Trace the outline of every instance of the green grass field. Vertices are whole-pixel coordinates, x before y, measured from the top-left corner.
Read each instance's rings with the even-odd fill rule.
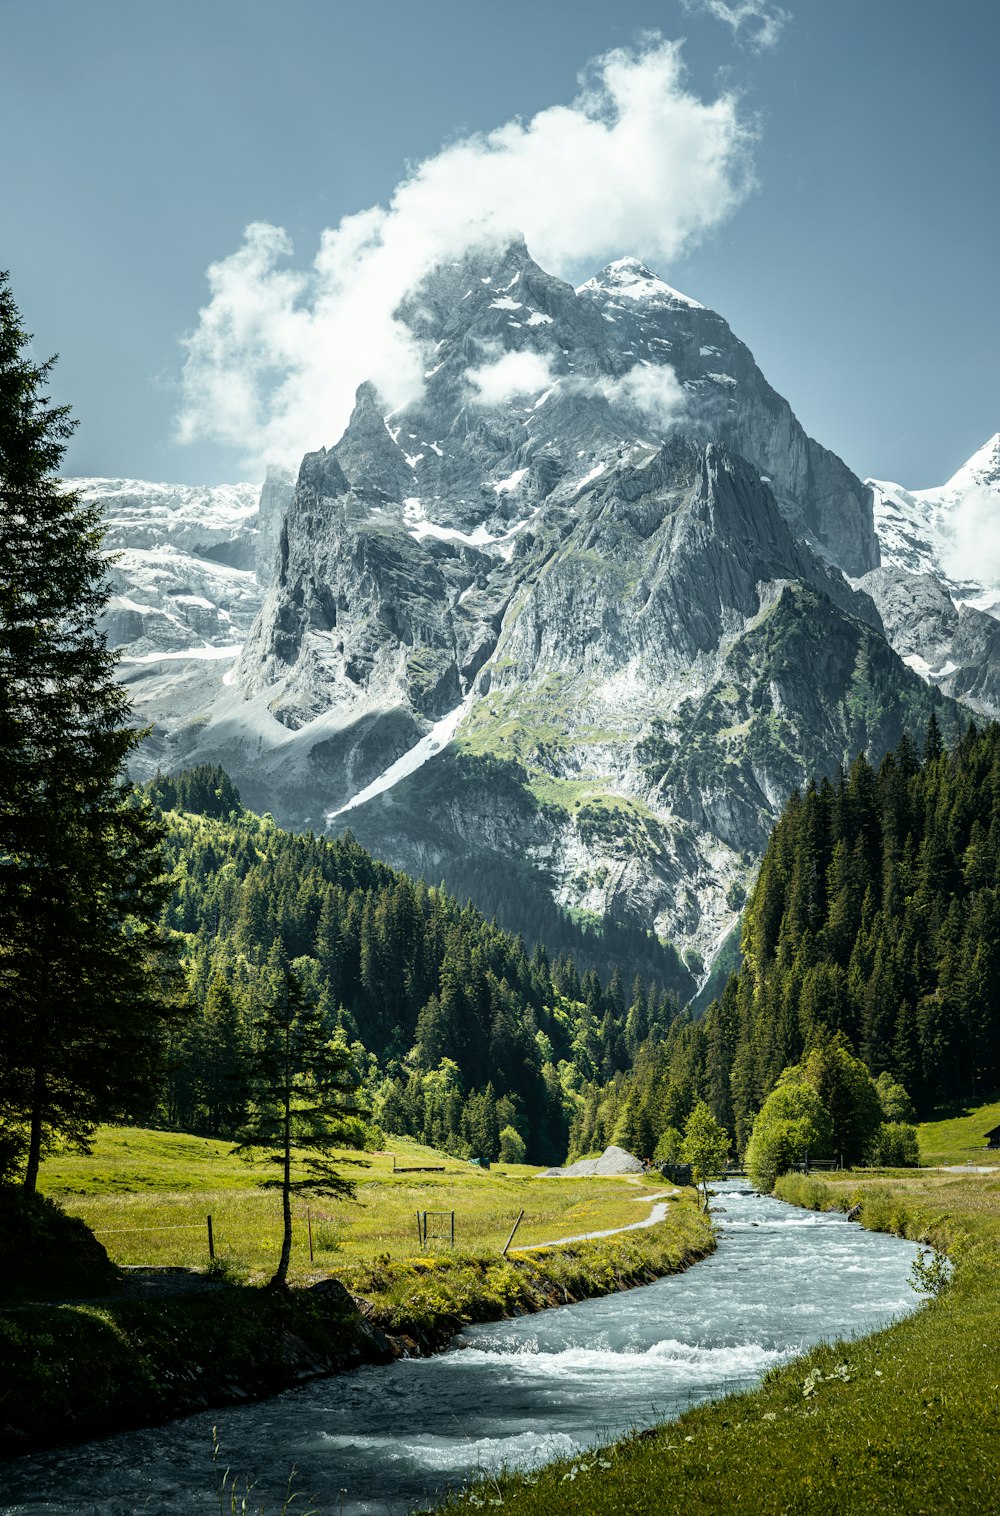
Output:
[[[398,1260],[421,1256],[416,1217],[417,1211],[455,1211],[455,1249],[471,1256],[497,1256],[522,1208],[525,1213],[514,1244],[523,1246],[630,1224],[649,1214],[643,1197],[657,1192],[651,1182],[620,1179],[537,1180],[533,1166],[497,1166],[487,1173],[405,1139],[392,1138],[392,1152],[364,1155],[367,1168],[352,1162],[359,1154],[343,1154],[343,1173],[357,1180],[357,1198],[344,1201],[316,1195],[294,1199],[293,1283],[387,1255]],[[52,1155],[42,1166],[41,1187],[68,1211],[85,1219],[117,1264],[208,1265],[206,1216],[211,1213],[217,1255],[248,1280],[263,1277],[273,1268],[280,1246],[280,1197],[275,1190],[262,1187],[269,1168],[233,1157],[230,1143],[145,1129],[102,1127],[90,1155],[65,1152]],[[444,1165],[444,1172],[393,1172],[395,1168]],[[426,1253],[442,1255],[450,1249],[440,1238],[428,1242]],[[307,1210],[312,1223],[314,1261],[309,1260]]]
[[[927,1165],[968,1163],[1000,1166],[1000,1150],[991,1151],[986,1147],[985,1132],[1000,1124],[1000,1101],[976,1107],[969,1104],[961,1110],[918,1125],[918,1132],[921,1163]]]

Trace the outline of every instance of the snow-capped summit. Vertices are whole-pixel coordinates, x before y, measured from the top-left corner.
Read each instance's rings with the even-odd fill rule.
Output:
[[[911,491],[894,482],[872,479],[868,481],[873,490],[876,529],[884,565],[936,577],[953,597],[1000,618],[1000,477],[1000,432],[994,435],[941,486]]]
[[[931,490],[915,492],[918,499],[938,495],[944,500],[959,497],[976,488],[984,488],[996,492],[1000,500],[1000,432],[996,432],[938,491]]]
[[[578,288],[577,294],[596,292],[608,296],[638,301],[654,301],[658,303],[677,304],[698,310],[706,309],[703,305],[673,288],[635,257],[624,257],[609,264],[597,275]]]
[[[1000,713],[1000,436],[998,432],[940,487],[911,491],[894,482],[871,479],[876,528],[883,564],[858,582],[874,598],[893,648],[924,678],[988,716]]]

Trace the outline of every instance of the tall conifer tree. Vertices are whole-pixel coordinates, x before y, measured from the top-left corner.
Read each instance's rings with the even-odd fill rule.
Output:
[[[53,361],[35,365],[6,274],[0,274],[0,1109],[9,1166],[23,1161],[25,1189],[34,1190],[45,1146],[56,1133],[84,1144],[97,1119],[143,1108],[159,1054],[165,1001],[157,975],[158,915],[165,897],[156,826],[124,778],[123,763],[141,736],[129,726],[127,694],[113,680],[114,663],[97,622],[107,596],[97,510],[63,487],[56,474],[74,426],[67,407],[53,405],[46,391]]]

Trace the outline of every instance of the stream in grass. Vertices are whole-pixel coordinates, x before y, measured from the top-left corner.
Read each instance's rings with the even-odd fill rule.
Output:
[[[731,1180],[717,1188],[717,1253],[683,1273],[634,1290],[498,1324],[468,1328],[446,1355],[362,1369],[316,1382],[255,1405],[208,1412],[160,1427],[0,1464],[0,1516],[162,1516],[219,1512],[219,1483],[226,1465],[255,1484],[245,1510],[280,1512],[293,1464],[300,1511],[309,1495],[324,1516],[396,1516],[477,1474],[512,1465],[529,1468],[679,1413],[690,1405],[756,1382],[771,1367],[823,1340],[868,1333],[913,1309],[917,1302],[908,1282],[915,1245],[850,1224],[841,1216],[806,1212],[743,1190]],[[217,1427],[222,1459],[212,1466],[212,1426]]]

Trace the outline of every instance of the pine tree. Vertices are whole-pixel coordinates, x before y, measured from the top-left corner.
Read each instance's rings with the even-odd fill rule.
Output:
[[[236,1151],[250,1158],[261,1155],[280,1169],[280,1177],[266,1182],[281,1189],[283,1236],[279,1261],[270,1285],[285,1288],[291,1253],[292,1231],[291,1197],[294,1192],[310,1188],[326,1194],[353,1195],[354,1185],[340,1174],[330,1158],[331,1149],[363,1146],[366,1133],[353,1097],[360,1081],[348,1047],[329,1041],[315,1002],[292,969],[276,941],[268,958],[268,989],[256,1028],[256,1043],[249,1061],[251,1109],[246,1129]],[[305,1177],[292,1179],[292,1149],[301,1150]]]
[[[148,804],[139,802],[124,777],[123,764],[142,736],[128,725],[128,697],[113,679],[115,663],[97,624],[107,596],[97,511],[62,486],[55,474],[74,426],[67,407],[53,405],[45,391],[54,360],[36,366],[27,355],[28,340],[5,275],[0,274],[0,1102],[8,1129],[8,1152],[20,1148],[26,1190],[34,1190],[44,1149],[56,1134],[85,1145],[97,1119],[148,1111],[171,1003],[157,922],[168,890],[162,878],[158,829]]]

